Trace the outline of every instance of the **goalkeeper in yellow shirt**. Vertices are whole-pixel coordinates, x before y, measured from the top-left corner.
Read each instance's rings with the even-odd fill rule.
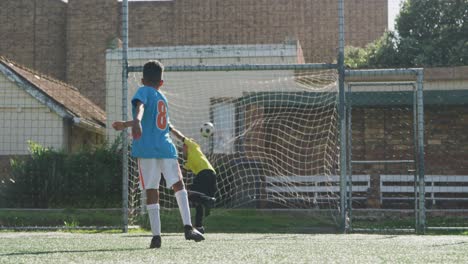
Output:
[[[188,189],[188,198],[189,200],[195,208],[195,228],[203,234],[205,231],[203,225],[203,217],[208,216],[211,208],[213,207],[216,200],[214,197],[217,187],[216,186],[216,171],[201,150],[200,146],[192,139],[185,137],[182,133],[171,126],[171,132],[175,137],[184,143],[183,150],[185,161],[183,168],[190,171],[194,174],[193,184]]]

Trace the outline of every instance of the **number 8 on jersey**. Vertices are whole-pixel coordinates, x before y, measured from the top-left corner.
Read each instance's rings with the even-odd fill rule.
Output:
[[[157,127],[161,130],[165,130],[167,126],[167,108],[165,103],[163,100],[159,100],[157,104],[157,113],[158,111],[156,123]]]

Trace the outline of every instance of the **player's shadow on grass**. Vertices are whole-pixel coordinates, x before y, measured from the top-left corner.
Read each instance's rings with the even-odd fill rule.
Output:
[[[438,247],[453,246],[464,244],[467,244],[468,242],[464,241],[460,241],[462,242],[451,243],[439,244],[433,245],[430,247]]]
[[[132,251],[147,250],[147,248],[130,248],[132,249],[126,248],[122,248],[124,249],[105,249],[85,250],[64,250],[48,251],[28,252],[18,252],[12,253],[0,254],[0,256],[11,256],[32,255],[40,255],[44,254],[61,253],[78,253],[99,252],[112,252],[116,251],[120,252],[125,251]]]

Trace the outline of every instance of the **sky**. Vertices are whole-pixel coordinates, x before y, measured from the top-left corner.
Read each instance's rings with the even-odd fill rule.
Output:
[[[404,1],[405,0],[388,0],[388,26],[389,30],[394,30],[394,22],[396,17],[399,12],[400,3]]]

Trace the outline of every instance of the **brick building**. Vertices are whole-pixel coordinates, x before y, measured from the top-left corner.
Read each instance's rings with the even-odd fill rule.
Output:
[[[337,0],[330,1],[316,0],[283,0],[279,1],[257,0],[228,1],[223,0],[174,0],[168,1],[130,2],[129,12],[129,47],[225,44],[272,44],[281,43],[286,39],[298,39],[303,49],[306,62],[332,62],[336,59],[338,40],[338,7]],[[121,3],[116,0],[69,0],[65,2],[60,0],[2,0],[0,4],[0,55],[6,56],[21,64],[64,81],[79,88],[81,92],[100,106],[105,108],[105,50],[112,47],[121,34]],[[387,0],[346,0],[346,40],[349,45],[362,46],[374,40],[382,34],[387,26]]]

